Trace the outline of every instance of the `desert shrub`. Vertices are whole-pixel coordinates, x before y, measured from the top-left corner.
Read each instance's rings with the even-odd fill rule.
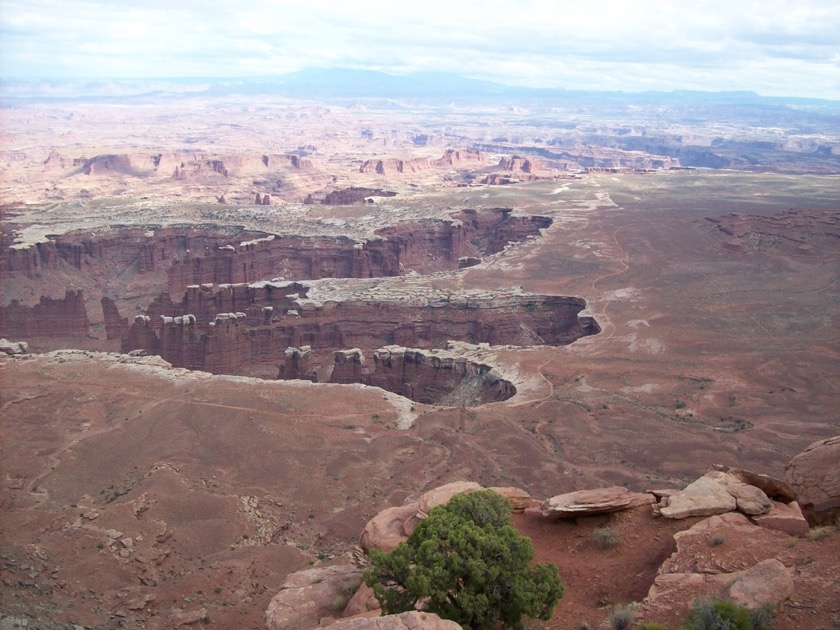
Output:
[[[635,618],[634,612],[634,608],[632,605],[624,606],[619,605],[614,607],[610,613],[608,619],[611,630],[627,630],[632,624]]]
[[[592,533],[592,539],[600,549],[610,549],[616,547],[621,543],[621,539],[620,535],[609,527],[607,526],[596,528]]]
[[[647,622],[642,624],[637,628],[640,630],[671,630],[671,628],[662,624],[654,622]]]
[[[489,628],[500,624],[506,628],[522,628],[522,616],[550,619],[556,602],[562,597],[563,589],[556,567],[552,564],[531,564],[534,554],[530,539],[519,534],[511,525],[509,500],[491,490],[453,496],[448,504],[433,508],[426,519],[420,522],[408,540],[389,553],[372,549],[370,556],[372,568],[365,573],[365,582],[370,586],[386,615],[412,610],[418,607],[470,628]]]
[[[725,536],[721,535],[722,534],[718,534],[713,536],[710,540],[710,544],[713,546],[717,546],[721,545],[726,541]]]
[[[769,608],[763,607],[753,611],[730,600],[700,598],[695,601],[683,624],[684,630],[766,630],[772,626],[772,614]]]
[[[818,541],[823,540],[831,536],[833,532],[830,527],[814,527],[809,532],[809,536],[810,540],[814,541]]]

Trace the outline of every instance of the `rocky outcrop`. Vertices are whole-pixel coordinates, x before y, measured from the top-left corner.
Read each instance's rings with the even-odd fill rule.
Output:
[[[372,618],[342,619],[329,626],[337,630],[461,630],[461,626],[455,622],[443,619],[432,613],[417,611],[411,611],[399,614]]]
[[[541,146],[528,146],[499,143],[477,143],[471,148],[487,152],[507,154],[514,151],[520,156],[537,156],[549,167],[567,170],[602,169],[620,169],[637,170],[666,169],[680,166],[680,158],[663,155],[654,155],[637,150],[632,151],[604,146],[595,146],[581,143],[576,139],[567,140],[559,139],[550,143],[555,146],[551,149]],[[720,168],[724,163],[720,163],[712,168]]]
[[[653,494],[629,492],[625,487],[615,486],[590,490],[583,490],[555,496],[543,502],[541,506],[541,510],[544,516],[560,518],[574,518],[582,516],[615,512],[645,504],[653,504],[655,500]]]
[[[840,513],[840,435],[812,443],[801,453],[793,458],[787,465],[785,471],[785,478],[796,494],[798,502],[809,521],[814,524],[831,523]]]
[[[705,516],[739,510],[745,514],[754,515],[765,514],[770,511],[771,503],[769,498],[760,488],[740,482],[736,477],[714,469],[689,485],[683,490],[668,497],[667,505],[660,509],[661,515],[670,518],[685,518],[691,516]]]
[[[365,161],[359,169],[360,173],[390,174],[396,173],[413,173],[428,170],[431,166],[430,161],[426,158],[396,159],[392,158],[390,159],[373,159]]]
[[[498,167],[506,171],[533,173],[538,170],[541,170],[537,162],[533,160],[514,155],[510,158],[501,158],[498,164]]]
[[[129,328],[128,319],[121,316],[115,303],[110,297],[103,297],[101,301],[107,339],[122,339],[128,334]]]
[[[27,339],[31,342],[41,337],[85,337],[89,331],[89,322],[82,292],[67,290],[63,298],[56,299],[43,297],[33,306],[24,306],[14,299],[8,306],[0,306],[0,334],[7,337]]]
[[[44,162],[44,171],[67,176],[83,175],[91,177],[117,175],[148,178],[161,177],[182,179],[211,176],[232,177],[244,177],[261,175],[278,168],[292,168],[297,170],[311,168],[311,161],[296,155],[223,154],[182,151],[183,152],[153,153],[142,152],[134,153],[104,154],[91,157],[79,156],[71,157],[52,152]]]
[[[8,355],[17,355],[26,354],[28,351],[28,344],[25,342],[15,342],[2,338],[0,341],[0,353]]]
[[[756,526],[736,511],[702,520],[687,530],[675,533],[676,551],[662,564],[643,604],[645,619],[659,619],[663,616],[683,617],[692,601],[699,597],[724,597],[753,608],[765,605],[779,605],[794,593],[793,573],[781,560],[789,535]]]
[[[319,625],[324,619],[340,617],[350,598],[355,592],[362,580],[362,571],[353,566],[331,566],[305,570],[290,574],[282,585],[280,590],[272,599],[266,612],[266,630],[309,630]]]
[[[433,160],[425,158],[401,159],[387,159],[367,160],[360,168],[360,172],[367,173],[387,174],[392,173],[413,173],[427,170],[433,167],[462,167],[481,166],[487,161],[484,152],[466,149],[447,149],[440,158]]]
[[[441,157],[432,163],[436,166],[447,166],[478,165],[485,162],[485,156],[481,151],[463,150],[447,149]]]
[[[341,205],[348,205],[364,203],[371,197],[394,197],[397,193],[380,189],[375,189],[363,187],[351,187],[345,189],[328,192],[316,193],[309,194],[304,200],[304,204]]]

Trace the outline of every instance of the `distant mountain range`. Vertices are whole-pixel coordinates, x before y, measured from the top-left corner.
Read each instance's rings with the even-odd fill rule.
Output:
[[[94,79],[42,79],[36,80],[0,79],[0,100],[5,107],[17,102],[48,101],[77,101],[122,102],[140,99],[192,96],[274,95],[292,98],[328,100],[372,98],[397,99],[535,101],[592,102],[607,104],[668,102],[676,104],[701,102],[708,105],[745,104],[765,105],[840,106],[840,101],[784,97],[764,97],[748,91],[727,92],[663,91],[631,92],[587,91],[511,86],[493,82],[466,78],[453,73],[433,72],[394,75],[376,71],[334,68],[330,69],[311,69],[272,77],[226,78]]]

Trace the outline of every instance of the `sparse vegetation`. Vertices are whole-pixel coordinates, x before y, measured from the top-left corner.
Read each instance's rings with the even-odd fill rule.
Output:
[[[622,543],[620,535],[608,526],[605,526],[594,529],[591,536],[598,548],[605,550],[615,548]]]
[[[654,622],[648,622],[640,625],[638,630],[671,630],[671,628],[662,624]]]
[[[798,545],[799,539],[797,536],[791,536],[789,539],[788,543],[788,547],[792,549],[796,547]]]
[[[725,543],[725,536],[721,534],[717,534],[712,536],[709,543],[713,546],[719,546]]]
[[[399,613],[420,607],[468,627],[488,628],[499,624],[506,628],[522,628],[522,616],[550,619],[556,602],[562,597],[563,589],[556,567],[552,564],[530,564],[534,554],[530,540],[519,534],[511,524],[509,502],[492,490],[457,495],[447,504],[432,509],[428,517],[419,524],[408,540],[389,553],[373,550],[370,555],[372,568],[365,573],[365,582],[371,587],[385,614]]]
[[[683,624],[684,630],[766,630],[772,627],[773,618],[771,609],[767,607],[762,607],[753,611],[730,600],[699,598],[694,603]]]
[[[825,526],[823,527],[816,527],[812,528],[809,532],[809,540],[817,542],[829,538],[833,533],[833,528]]]
[[[686,407],[687,405],[688,404],[683,401],[677,401],[675,404],[675,409],[682,409]]]
[[[626,630],[631,626],[635,619],[634,606],[632,604],[624,606],[620,605],[614,607],[610,613],[608,619],[611,630]]]

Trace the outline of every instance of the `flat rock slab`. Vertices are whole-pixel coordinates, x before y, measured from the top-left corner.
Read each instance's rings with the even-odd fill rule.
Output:
[[[810,529],[809,524],[803,515],[802,511],[797,502],[793,501],[787,504],[776,501],[772,501],[771,508],[767,514],[754,516],[753,521],[760,526],[769,529],[783,532],[792,536],[806,536]]]
[[[618,486],[591,490],[583,490],[555,496],[543,502],[541,509],[543,515],[561,518],[573,518],[579,516],[599,514],[615,512],[646,503],[654,504],[654,496],[649,494],[629,492],[626,488]]]

